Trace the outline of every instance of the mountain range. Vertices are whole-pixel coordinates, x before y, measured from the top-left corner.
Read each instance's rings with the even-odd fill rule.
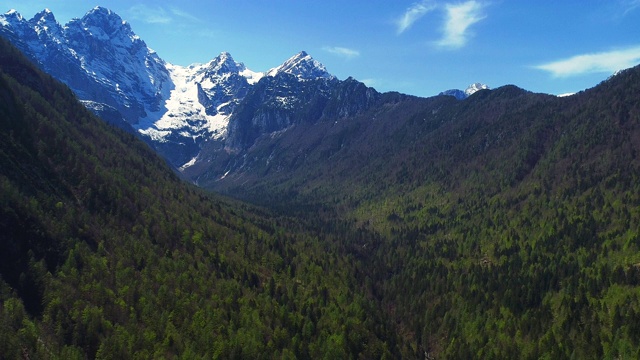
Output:
[[[484,90],[481,84],[470,85],[469,95],[453,90],[427,99],[393,92],[381,93],[352,78],[338,80],[304,52],[271,71],[252,73],[223,53],[208,64],[180,67],[164,63],[132,34],[118,16],[103,8],[56,29],[47,11],[26,22],[14,11],[1,17],[2,34],[21,49],[0,40],[0,357],[13,358],[191,358],[385,358],[506,359],[639,358],[640,348],[640,65],[620,72],[592,88],[564,97],[533,93],[513,85]],[[66,65],[88,84],[85,91],[113,102],[82,99],[82,91],[59,83],[50,64]],[[118,71],[102,66],[126,53],[136,54]],[[138,138],[142,137],[171,163],[171,167]],[[61,41],[40,42],[47,30]],[[102,48],[92,57],[86,51],[93,46]],[[127,112],[117,101],[130,101]],[[111,127],[86,110],[99,114]],[[39,60],[33,54],[52,54]],[[107,83],[110,90],[95,90]]]
[[[99,115],[116,124],[141,136],[175,167],[182,170],[195,165],[201,168],[200,160],[211,156],[211,149],[245,150],[258,135],[280,131],[299,121],[302,112],[316,119],[329,116],[322,108],[327,102],[349,104],[349,109],[338,109],[342,117],[349,116],[371,104],[359,98],[351,98],[348,92],[338,93],[342,82],[328,72],[324,66],[302,50],[279,66],[263,72],[254,72],[232,58],[231,54],[223,52],[208,63],[183,66],[166,63],[134,33],[129,24],[116,14],[104,7],[95,7],[81,18],[72,20],[63,26],[58,23],[50,10],[43,10],[28,21],[14,10],[0,16],[0,34],[6,37],[43,69],[72,88],[79,98]],[[251,121],[259,125],[246,130],[241,123],[247,123],[249,105],[243,104],[241,114],[235,113],[248,96],[247,102],[261,102],[262,106]],[[486,85],[475,84],[464,91],[452,89],[444,93],[463,99]],[[256,86],[262,78],[271,84]]]

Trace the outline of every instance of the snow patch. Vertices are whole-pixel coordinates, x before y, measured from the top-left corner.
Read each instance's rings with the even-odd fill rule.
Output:
[[[198,157],[196,156],[197,157],[193,157],[191,160],[179,167],[179,170],[182,171],[189,167],[193,166],[196,162]]]
[[[265,73],[261,72],[255,72],[246,68],[245,69],[239,72],[239,74],[247,79],[248,83],[252,85],[258,82],[261,78],[265,76]]]
[[[194,139],[201,136],[203,132],[208,132],[212,138],[219,139],[225,137],[229,114],[220,114],[210,115],[206,113],[206,109],[198,100],[198,87],[196,79],[206,65],[193,65],[186,67],[170,64],[166,65],[175,88],[165,97],[164,107],[156,112],[150,112],[139,124],[139,130],[142,134],[159,137],[167,136],[179,129],[178,134],[184,137],[190,137]]]
[[[168,142],[166,138],[167,137],[173,132],[167,130],[163,131],[152,128],[148,128],[146,129],[138,129],[138,132],[143,135],[148,137],[152,140],[157,142],[164,143]]]

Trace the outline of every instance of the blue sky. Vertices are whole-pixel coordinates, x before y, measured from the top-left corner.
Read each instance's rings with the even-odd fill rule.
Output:
[[[80,17],[97,4],[117,12],[146,43],[168,62],[181,65],[206,62],[225,50],[253,71],[265,71],[280,64],[301,50],[305,50],[341,80],[351,76],[381,91],[396,91],[421,96],[431,96],[450,88],[464,88],[472,82],[482,82],[493,88],[508,84],[514,84],[531,91],[555,94],[574,92],[595,86],[618,69],[640,64],[640,0],[491,0],[411,1],[287,0],[259,1],[255,0],[125,1],[118,0],[92,4],[84,0],[7,0],[0,11],[17,10],[27,19],[44,8],[50,8],[62,25],[74,17]]]

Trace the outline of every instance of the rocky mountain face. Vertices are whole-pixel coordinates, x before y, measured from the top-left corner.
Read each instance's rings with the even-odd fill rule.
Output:
[[[61,26],[49,10],[44,10],[28,20],[13,10],[0,16],[0,35],[6,37],[43,69],[68,85],[87,106],[106,120],[128,130],[132,129],[177,168],[186,169],[203,158],[202,149],[220,149],[237,153],[251,146],[253,141],[262,135],[283,130],[300,121],[315,121],[323,117],[348,117],[372,105],[377,97],[377,92],[352,79],[341,81],[329,73],[323,65],[302,50],[279,66],[264,72],[253,72],[225,51],[206,64],[194,64],[186,67],[166,63],[134,33],[128,23],[111,11],[102,7],[96,7],[80,18]]]
[[[135,127],[148,112],[158,112],[164,105],[164,98],[173,86],[166,64],[132,31],[130,26],[116,14],[102,7],[96,7],[79,19],[72,19],[66,26],[61,26],[49,10],[44,10],[28,21],[14,10],[0,16],[0,34],[8,39],[44,70],[65,83],[77,94],[78,98],[106,104],[117,109],[128,122]]]

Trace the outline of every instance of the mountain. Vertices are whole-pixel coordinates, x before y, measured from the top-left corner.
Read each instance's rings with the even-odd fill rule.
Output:
[[[465,90],[454,89],[443,91],[438,95],[443,95],[452,96],[459,100],[463,100],[480,90],[490,89],[487,85],[480,83],[473,83],[468,86]]]
[[[300,217],[336,217],[381,235],[386,240],[374,250],[360,250],[374,259],[372,282],[378,285],[387,306],[416,349],[416,357],[428,353],[439,358],[569,358],[634,357],[640,347],[636,324],[640,308],[640,258],[638,248],[640,153],[640,66],[636,66],[587,90],[566,98],[532,93],[512,85],[478,92],[461,102],[448,95],[424,99],[382,94],[378,104],[345,121],[320,121],[294,124],[288,131],[259,138],[240,158],[228,160],[225,173],[200,176],[199,185]]]
[[[321,79],[337,84],[336,77],[328,73],[325,67],[304,51],[295,55],[279,66],[262,73],[252,71],[233,59],[229,53],[224,52],[206,64],[196,64],[185,67],[166,63],[135,34],[128,23],[106,8],[96,7],[80,19],[74,19],[64,26],[59,25],[50,10],[44,10],[28,21],[14,10],[0,16],[0,35],[6,37],[43,69],[72,88],[79,98],[89,104],[105,104],[91,107],[115,109],[122,115],[106,114],[109,118],[120,117],[126,120],[136,131],[176,168],[189,167],[197,162],[202,148],[210,142],[218,144],[225,142],[232,114],[253,86],[262,78],[277,77],[282,81],[290,82],[289,87],[299,89],[302,85],[295,84]],[[299,102],[296,93],[284,94],[282,85],[278,96]]]
[[[79,103],[70,89],[39,70],[4,39],[0,39],[0,320],[0,358],[130,358],[135,355],[145,358],[179,357],[194,358],[399,358],[401,354],[395,328],[385,317],[364,281],[368,270],[364,261],[347,257],[356,234],[335,224],[296,220],[204,192],[181,181],[159,156],[130,134],[105,124]],[[335,229],[330,237],[318,229]]]
[[[167,68],[175,87],[170,93],[165,103],[165,108],[159,113],[153,114],[141,120],[144,125],[139,128],[140,134],[152,140],[156,149],[175,166],[181,166],[197,156],[203,143],[210,140],[223,140],[226,136],[228,119],[253,84],[259,80],[262,74],[250,71],[241,63],[236,62],[229,53],[222,53],[208,63],[184,67],[168,64]]]

